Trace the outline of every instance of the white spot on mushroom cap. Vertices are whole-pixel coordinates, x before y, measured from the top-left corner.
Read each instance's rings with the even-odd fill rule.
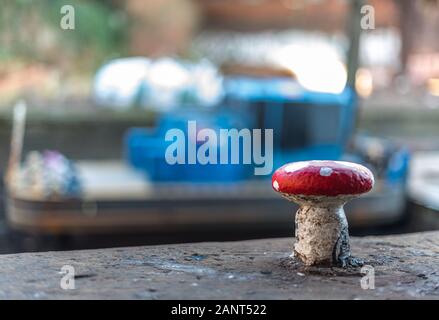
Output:
[[[327,167],[324,167],[320,168],[320,170],[319,174],[322,176],[330,176],[332,174],[333,170],[332,168]]]
[[[274,179],[273,184],[274,189],[278,191],[279,189],[279,185],[277,181],[275,180]]]

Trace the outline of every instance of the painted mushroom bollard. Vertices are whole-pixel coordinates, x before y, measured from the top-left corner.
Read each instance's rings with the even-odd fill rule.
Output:
[[[370,170],[365,167],[355,163],[339,161],[305,161],[289,163],[276,170],[272,177],[272,188],[290,201],[297,203],[300,207],[296,213],[295,224],[295,235],[296,239],[293,255],[307,266],[323,266],[354,267],[362,265],[362,261],[352,256],[350,248],[348,226],[343,207],[346,202],[370,191],[374,184],[374,177]]]

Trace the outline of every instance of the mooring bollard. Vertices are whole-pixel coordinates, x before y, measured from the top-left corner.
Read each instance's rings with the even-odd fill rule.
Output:
[[[357,266],[363,263],[351,256],[349,240],[348,225],[343,207],[346,202],[372,189],[374,182],[373,175],[370,170],[358,164],[338,161],[305,161],[286,164],[280,168],[273,174],[272,181],[273,188],[288,200],[298,203],[300,207],[296,214],[296,242],[294,248],[294,253],[305,265],[352,266]]]

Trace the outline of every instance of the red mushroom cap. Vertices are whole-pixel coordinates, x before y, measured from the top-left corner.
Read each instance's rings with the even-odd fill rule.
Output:
[[[372,189],[374,182],[374,177],[370,170],[361,165],[354,163],[339,161],[305,161],[301,162],[288,163],[276,170],[272,177],[272,187],[278,192],[290,195],[307,195],[324,196],[353,195],[365,193]]]

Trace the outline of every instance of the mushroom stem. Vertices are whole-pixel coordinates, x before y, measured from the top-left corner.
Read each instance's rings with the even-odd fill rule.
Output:
[[[342,204],[318,205],[302,204],[296,214],[296,242],[294,246],[294,255],[298,257],[305,265],[338,265],[344,267],[347,265],[357,265],[361,262],[351,257],[347,219],[344,212]]]

